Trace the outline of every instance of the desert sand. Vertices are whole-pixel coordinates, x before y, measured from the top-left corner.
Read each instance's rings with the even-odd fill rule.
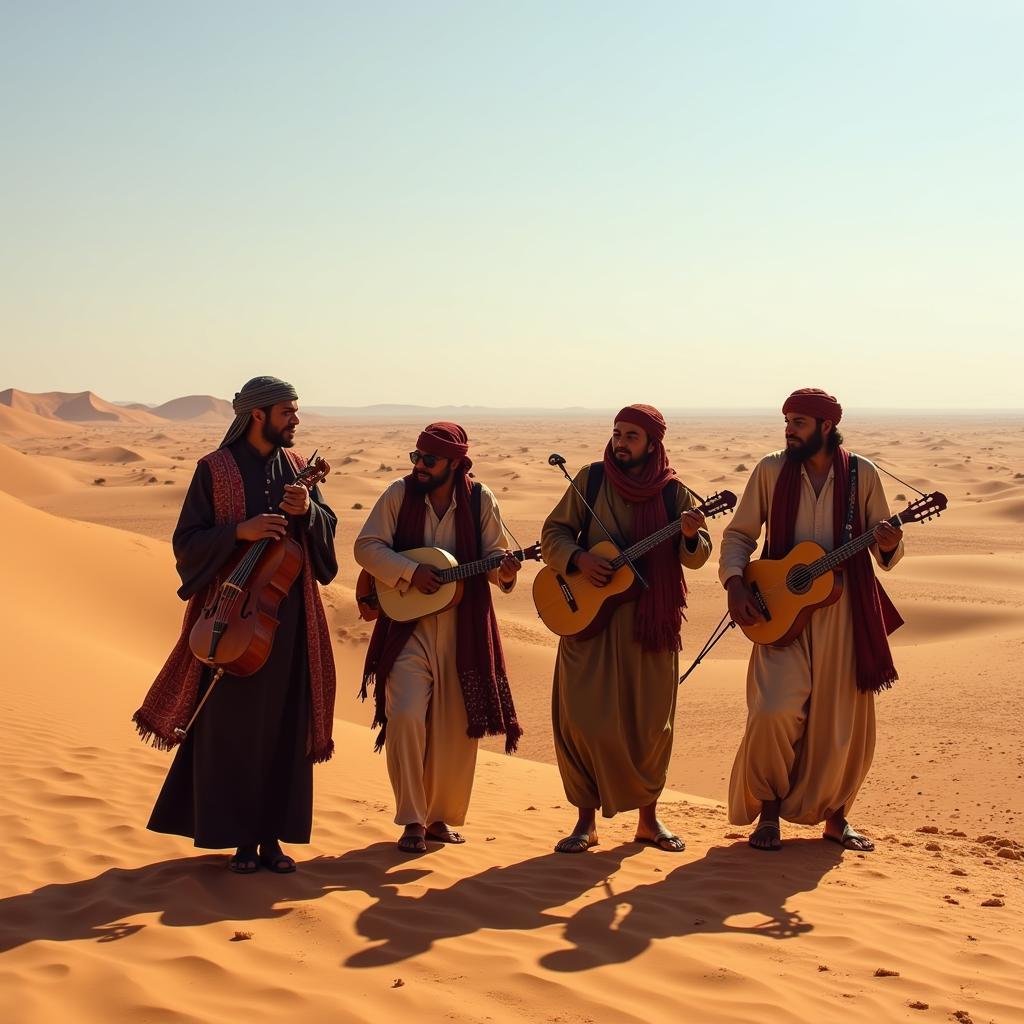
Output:
[[[141,744],[128,720],[178,632],[182,615],[169,540],[196,458],[216,445],[226,424],[224,408],[196,396],[159,411],[111,405],[88,392],[60,398],[5,391],[0,397],[0,512],[4,520],[2,814],[4,871],[0,885],[0,993],[6,1021],[383,1021],[407,1015],[426,1020],[663,1021],[1024,1021],[1024,763],[1020,710],[1024,689],[1024,416],[846,415],[846,442],[923,491],[942,490],[951,504],[940,520],[906,527],[907,558],[884,582],[908,623],[893,637],[900,682],[878,698],[879,737],[873,770],[850,817],[877,840],[875,855],[844,853],[809,829],[790,827],[782,854],[760,856],[728,824],[721,800],[743,724],[746,639],[733,630],[683,686],[663,818],[689,842],[685,854],[672,855],[631,844],[633,815],[602,823],[600,847],[582,857],[555,856],[551,846],[573,820],[555,769],[547,708],[555,644],[532,610],[529,563],[513,596],[496,599],[516,699],[527,734],[513,759],[486,741],[464,845],[409,858],[395,851],[390,789],[356,692],[369,629],[355,614],[351,544],[368,508],[389,481],[404,473],[421,419],[310,420],[299,430],[300,451],[320,450],[334,466],[324,494],[338,514],[341,574],[325,591],[339,671],[337,755],[317,770],[314,835],[294,876],[231,876],[222,856],[144,829],[169,757]],[[609,428],[602,418],[490,417],[467,421],[477,476],[494,489],[519,543],[530,544],[564,485],[546,457],[558,450],[573,468],[599,457]],[[680,476],[699,493],[741,488],[756,459],[781,445],[780,416],[672,416],[667,443]],[[726,608],[712,564],[690,576],[683,661],[694,655]],[[893,511],[915,496],[907,485],[886,479]]]

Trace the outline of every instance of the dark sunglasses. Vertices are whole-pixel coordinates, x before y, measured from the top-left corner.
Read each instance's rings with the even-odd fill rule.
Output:
[[[415,467],[421,460],[425,467],[429,469],[434,467],[439,460],[444,458],[443,457],[431,454],[425,454],[418,451],[413,451],[409,453],[410,461]]]

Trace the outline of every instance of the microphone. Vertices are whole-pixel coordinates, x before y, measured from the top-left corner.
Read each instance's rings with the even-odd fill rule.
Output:
[[[573,489],[590,513],[594,521],[596,521],[610,542],[619,550],[619,546],[594,509],[590,506],[585,497],[565,468],[566,459],[558,453],[552,453],[548,459],[548,464],[559,468]],[[633,561],[623,549],[620,553],[633,572],[637,580],[644,590],[649,590],[649,585],[640,573]]]

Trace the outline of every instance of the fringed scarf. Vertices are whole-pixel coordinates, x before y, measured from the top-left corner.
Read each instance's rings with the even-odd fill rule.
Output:
[[[680,634],[687,591],[684,575],[674,545],[664,543],[655,548],[641,559],[639,567],[649,587],[639,595],[634,622],[634,637],[646,651],[679,651],[682,647]],[[677,476],[671,467],[663,443],[655,439],[656,450],[649,456],[640,476],[635,477],[623,470],[615,460],[612,442],[606,447],[603,464],[606,477],[617,493],[633,506],[633,541],[639,541],[668,524],[668,516],[662,494],[664,487]],[[625,418],[625,409],[619,418]]]
[[[875,576],[867,549],[854,554],[844,565],[845,586],[850,598],[854,640],[857,686],[863,692],[877,692],[891,687],[898,677],[892,658],[887,636],[903,624],[903,620]],[[768,558],[783,558],[794,546],[795,523],[801,492],[801,463],[786,458],[773,493],[769,526]],[[839,546],[842,540],[849,498],[849,452],[840,446],[833,456],[833,515],[834,545]],[[859,499],[854,506],[853,537],[857,536],[863,531]]]
[[[468,719],[467,735],[472,738],[505,734],[505,753],[514,753],[523,731],[518,722],[508,681],[501,642],[486,574],[465,579],[462,599],[457,608],[457,670]],[[416,622],[395,622],[382,613],[377,620],[366,656],[360,697],[366,700],[369,684],[373,685],[375,711],[372,727],[380,727],[374,747],[378,752],[387,740],[386,683],[398,656],[415,630]],[[465,472],[460,469],[455,481],[456,507],[456,549],[453,553],[460,563],[481,558],[479,523],[473,523],[472,483]],[[417,490],[411,473],[405,480],[405,491],[396,526],[394,548],[399,551],[423,546],[426,509],[424,493]]]
[[[160,749],[169,750],[181,741],[174,730],[185,726],[195,709],[204,665],[192,653],[189,646],[189,635],[202,610],[220,586],[220,580],[215,579],[203,592],[193,595],[186,605],[181,635],[164,665],[132,719],[142,739]],[[328,625],[319,590],[311,568],[308,540],[303,534],[301,540],[304,558],[301,580],[305,611],[311,703],[306,756],[315,763],[327,761],[335,750],[332,736],[336,678]],[[244,485],[236,462],[227,448],[222,448],[202,458],[211,472],[215,522],[219,525],[241,522],[246,516]],[[295,473],[305,467],[305,459],[286,448],[285,453]]]

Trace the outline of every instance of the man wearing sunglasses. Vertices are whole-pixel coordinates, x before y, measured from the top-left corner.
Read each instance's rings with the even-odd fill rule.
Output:
[[[488,488],[471,480],[467,433],[456,423],[438,422],[425,427],[409,457],[413,467],[409,475],[392,483],[376,503],[354,544],[355,560],[378,580],[403,592],[411,587],[430,595],[442,585],[436,570],[401,553],[422,546],[442,547],[462,563],[506,552],[498,570],[464,579],[463,597],[457,607],[408,623],[396,622],[382,614],[378,617],[365,662],[362,696],[373,684],[378,751],[383,747],[396,802],[395,822],[405,828],[397,846],[409,854],[426,851],[426,842],[461,843],[465,839],[450,826],[464,824],[472,787],[479,737],[504,734],[508,753],[514,751],[522,731],[516,718],[491,598],[490,583],[507,593],[513,589],[520,563],[511,555],[495,497]]]

